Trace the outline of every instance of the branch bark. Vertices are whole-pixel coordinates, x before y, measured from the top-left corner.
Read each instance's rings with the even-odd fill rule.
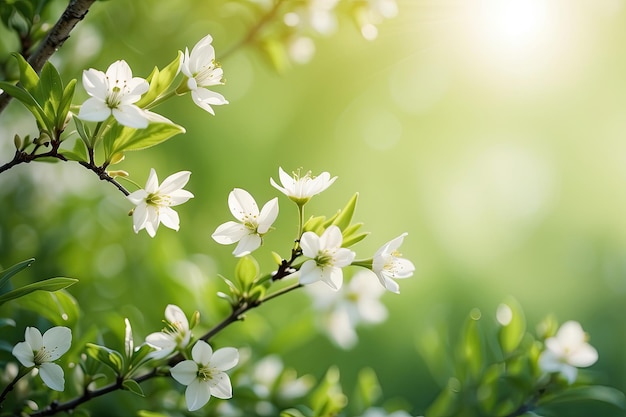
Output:
[[[84,18],[91,6],[96,0],[71,0],[64,12],[34,53],[29,57],[28,61],[38,74],[46,63],[50,58],[63,44],[69,37],[76,24]],[[4,110],[12,98],[8,94],[4,93],[0,97],[0,113]]]

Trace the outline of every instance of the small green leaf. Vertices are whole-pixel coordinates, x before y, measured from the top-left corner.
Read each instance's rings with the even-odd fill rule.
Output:
[[[7,284],[9,279],[14,275],[28,267],[35,261],[35,258],[30,258],[30,259],[22,261],[0,272],[0,288]]]
[[[280,417],[309,417],[312,415],[310,414],[305,414],[300,411],[300,410],[293,408],[289,408],[291,409],[284,410],[280,412]]]
[[[147,79],[149,83],[149,90],[143,95],[139,101],[135,104],[141,108],[148,106],[165,93],[172,84],[178,73],[180,65],[183,55],[181,51],[179,51],[177,57],[169,64],[161,70],[155,67],[151,74]]]
[[[36,72],[32,67],[25,59],[21,54],[17,53],[11,54],[16,58],[20,72],[20,82],[24,89],[29,92],[32,96],[37,97],[39,80],[39,77]]]
[[[54,292],[68,287],[79,281],[76,279],[59,277],[61,278],[51,278],[20,287],[13,290],[0,296],[0,305],[1,305],[10,300],[22,297],[32,292],[40,290],[45,291]]]
[[[235,277],[237,281],[240,285],[242,290],[247,290],[250,286],[256,279],[259,275],[260,269],[259,265],[255,258],[251,256],[245,256],[240,259],[235,268]]]
[[[52,120],[48,118],[44,110],[31,94],[24,89],[6,82],[0,81],[0,89],[3,89],[5,92],[19,101],[33,114],[40,128],[47,129],[52,125]]]
[[[61,152],[63,156],[70,160],[77,161],[81,161],[88,162],[87,150],[83,141],[81,140],[76,140],[73,147],[72,151],[65,151]]]
[[[52,120],[56,120],[57,110],[63,98],[63,84],[60,76],[55,67],[48,61],[44,65],[42,69],[35,94],[33,94],[39,103],[42,104],[48,118]]]
[[[355,391],[355,395],[351,399],[351,404],[355,405],[357,410],[362,411],[374,405],[381,396],[382,390],[375,371],[370,368],[364,368],[359,372]]]
[[[356,206],[359,194],[355,193],[353,197],[349,200],[345,207],[341,210],[337,217],[334,219],[332,224],[338,227],[343,231],[349,226],[352,220]]]
[[[140,410],[137,412],[137,416],[140,417],[170,417],[169,415],[161,413],[151,411],[147,410]]]
[[[581,386],[571,387],[557,394],[544,397],[538,403],[543,406],[575,402],[597,401],[606,403],[616,407],[622,410],[626,410],[626,395],[622,392],[615,388],[607,386],[594,385],[590,386]]]
[[[87,355],[111,368],[118,376],[122,374],[123,370],[123,360],[122,355],[118,352],[112,349],[102,346],[90,343],[86,343],[86,351]]]
[[[72,328],[76,323],[79,316],[79,308],[76,299],[65,290],[55,291],[56,292],[36,291],[14,301],[20,307],[35,312],[56,325],[62,325]]]
[[[481,315],[480,310],[475,308],[471,312],[465,323],[464,327],[462,331],[462,336],[457,351],[459,362],[465,374],[466,379],[475,380],[477,379],[484,365],[484,350],[479,322]]]
[[[59,105],[57,106],[55,124],[58,129],[61,129],[64,125],[68,115],[72,101],[74,96],[75,88],[77,81],[76,79],[72,79],[65,87]]]
[[[462,398],[461,391],[462,388],[460,382],[455,378],[450,378],[447,385],[443,389],[426,411],[425,415],[432,417],[444,417],[455,416],[461,407],[462,406],[461,402]]]
[[[518,346],[524,336],[526,329],[526,320],[522,309],[518,302],[513,298],[509,297],[498,307],[496,315],[497,320],[500,325],[498,336],[500,344],[504,353],[509,354],[513,352]]]
[[[105,156],[108,161],[115,153],[135,150],[142,150],[159,144],[178,134],[186,132],[183,127],[170,122],[162,121],[151,121],[147,128],[142,129],[138,129],[127,127],[111,128],[104,134],[105,148],[106,151]]]
[[[135,380],[131,379],[127,379],[122,382],[123,389],[131,392],[139,396],[144,397],[146,397],[145,396],[141,387]]]
[[[141,365],[149,360],[147,357],[149,353],[153,352],[154,348],[146,344],[142,344],[138,349],[136,349],[133,353],[131,357],[129,369],[133,371],[140,367]]]
[[[346,248],[352,246],[367,237],[370,233],[369,232],[365,232],[346,237],[342,242],[342,247]]]
[[[73,116],[73,119],[76,126],[77,132],[79,136],[87,148],[88,148],[92,147],[91,142],[91,134],[88,129],[87,126],[85,126],[83,122],[75,116]]]

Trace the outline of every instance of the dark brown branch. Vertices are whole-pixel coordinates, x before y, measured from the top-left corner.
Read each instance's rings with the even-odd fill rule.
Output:
[[[59,19],[34,53],[29,57],[28,61],[38,74],[49,59],[63,44],[69,37],[76,24],[84,18],[90,7],[96,0],[72,0]],[[12,98],[8,94],[4,93],[0,97],[0,113],[4,110]]]

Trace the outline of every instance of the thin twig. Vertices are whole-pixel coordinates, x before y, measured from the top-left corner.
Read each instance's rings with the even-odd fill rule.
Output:
[[[263,299],[252,302],[243,301],[238,305],[234,307],[230,314],[201,337],[198,340],[208,341],[225,328],[234,323],[243,319],[244,313],[278,297],[286,294],[303,286],[298,283],[280,290],[267,296]],[[90,400],[118,390],[123,389],[123,378],[118,377],[115,382],[93,391],[86,390],[81,396],[68,401],[64,403],[53,403],[49,405],[41,410],[29,415],[32,417],[38,417],[51,416],[60,412],[70,411],[74,409],[78,406]],[[164,374],[159,372],[160,367],[155,367],[148,372],[139,376],[132,378],[135,382],[140,383]],[[169,360],[167,365],[172,367],[185,359],[182,354],[178,353]]]
[[[33,54],[29,57],[28,61],[35,71],[39,73],[45,64],[50,58],[63,44],[69,37],[76,24],[84,18],[90,7],[96,0],[71,0],[67,7],[59,19]],[[4,93],[0,97],[0,113],[4,110],[12,98],[8,94]]]
[[[238,49],[254,41],[263,28],[274,18],[278,11],[280,7],[286,0],[276,0],[274,4],[270,10],[264,15],[261,18],[255,25],[251,27],[243,39],[242,39],[234,45],[232,46],[221,55],[220,59],[225,59],[233,53]]]

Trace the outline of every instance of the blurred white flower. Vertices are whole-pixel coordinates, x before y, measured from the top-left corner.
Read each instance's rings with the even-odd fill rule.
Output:
[[[53,390],[60,391],[64,391],[64,374],[63,370],[59,365],[52,362],[58,359],[70,349],[72,337],[71,331],[68,327],[57,326],[49,329],[42,335],[38,329],[33,327],[27,327],[25,331],[25,341],[17,343],[11,352],[19,361],[24,367],[33,367],[38,368],[39,374],[46,385]]]
[[[338,177],[331,178],[329,172],[324,172],[314,178],[309,170],[303,177],[299,171],[293,173],[293,177],[289,175],[279,166],[279,176],[282,186],[280,186],[270,177],[270,184],[289,197],[293,201],[301,206],[307,203],[311,197],[320,193],[328,188]]]
[[[343,275],[342,268],[351,264],[355,256],[354,252],[346,248],[341,247],[343,238],[341,231],[337,226],[332,225],[325,230],[323,234],[319,236],[313,232],[304,232],[300,240],[300,244],[303,254],[311,259],[304,262],[299,271],[300,275],[299,283],[306,285],[318,281],[322,281],[335,291],[342,287],[343,279]]]
[[[298,378],[296,371],[290,368],[285,369],[283,362],[278,355],[270,355],[258,360],[249,376],[248,380],[243,382],[250,385],[255,394],[260,398],[267,399],[274,395],[283,400],[291,400],[304,396],[313,386],[315,382],[314,378],[310,375],[304,375]]]
[[[254,198],[246,191],[242,189],[236,188],[229,194],[228,201],[232,215],[241,222],[240,223],[232,221],[227,222],[219,226],[212,235],[213,239],[217,242],[225,245],[240,242],[232,253],[238,257],[245,256],[261,246],[263,235],[267,233],[276,219],[279,211],[278,200],[279,199],[275,198],[266,203],[260,211]]]
[[[165,323],[166,327],[160,332],[156,332],[149,334],[146,338],[146,343],[157,350],[150,353],[150,356],[156,359],[164,358],[172,353],[176,350],[183,349],[187,346],[190,340],[191,336],[188,319],[180,307],[170,304],[165,308]]]
[[[373,407],[375,408],[370,408],[366,410],[364,414],[359,417],[411,417],[411,415],[405,411],[401,410],[396,411],[390,413],[385,410],[381,408],[377,408]]]
[[[84,71],[82,79],[84,88],[91,97],[82,104],[78,116],[82,120],[97,122],[105,121],[111,114],[120,124],[135,128],[144,128],[148,126],[149,122],[148,118],[143,110],[133,104],[139,100],[142,94],[146,93],[149,88],[148,82],[144,79],[132,76],[132,70],[124,60],[118,60],[109,66],[106,73],[92,68]]]
[[[321,324],[322,328],[337,345],[344,349],[350,349],[357,343],[358,339],[355,329],[362,324],[377,324],[383,322],[388,317],[387,308],[379,301],[385,290],[373,280],[369,270],[361,270],[356,272],[348,284],[342,287],[339,291],[331,293],[324,287],[314,284],[306,287],[307,291],[313,298],[313,304],[315,309],[320,312]]]
[[[546,350],[541,353],[538,362],[541,369],[546,372],[554,372],[562,374],[570,384],[574,382],[577,376],[577,367],[586,367],[590,366],[596,362],[598,358],[598,354],[595,348],[587,343],[587,335],[583,330],[580,324],[575,321],[568,321],[561,326],[557,332],[556,336],[548,338],[545,342]]]
[[[170,370],[172,377],[180,383],[187,386],[185,393],[186,401],[189,411],[194,411],[204,406],[209,400],[212,395],[218,398],[227,399],[232,398],[232,385],[229,377],[224,371],[228,370],[237,365],[239,358],[238,350],[230,347],[218,349],[214,352],[209,344],[201,340],[192,347],[192,360],[186,360],[179,363]]]
[[[154,169],[151,169],[145,188],[135,191],[126,197],[136,206],[133,212],[133,226],[136,233],[145,228],[148,233],[151,237],[155,236],[160,223],[167,227],[177,231],[179,230],[179,215],[170,207],[179,205],[184,203],[194,196],[188,191],[182,189],[188,181],[191,173],[188,171],[183,171],[173,174],[166,178],[159,187],[157,174]]]
[[[399,284],[393,280],[407,278],[412,276],[415,268],[412,262],[402,257],[398,250],[402,243],[407,233],[403,233],[402,235],[384,244],[375,254],[373,258],[372,270],[376,275],[383,286],[390,291],[395,293],[399,293]]]
[[[223,69],[215,62],[215,52],[212,44],[212,37],[207,35],[199,41],[193,48],[190,55],[187,47],[181,65],[181,71],[187,78],[186,87],[191,91],[191,95],[195,104],[206,111],[214,115],[211,105],[219,105],[228,104],[228,101],[220,94],[209,90],[204,87],[208,87],[223,84]]]

